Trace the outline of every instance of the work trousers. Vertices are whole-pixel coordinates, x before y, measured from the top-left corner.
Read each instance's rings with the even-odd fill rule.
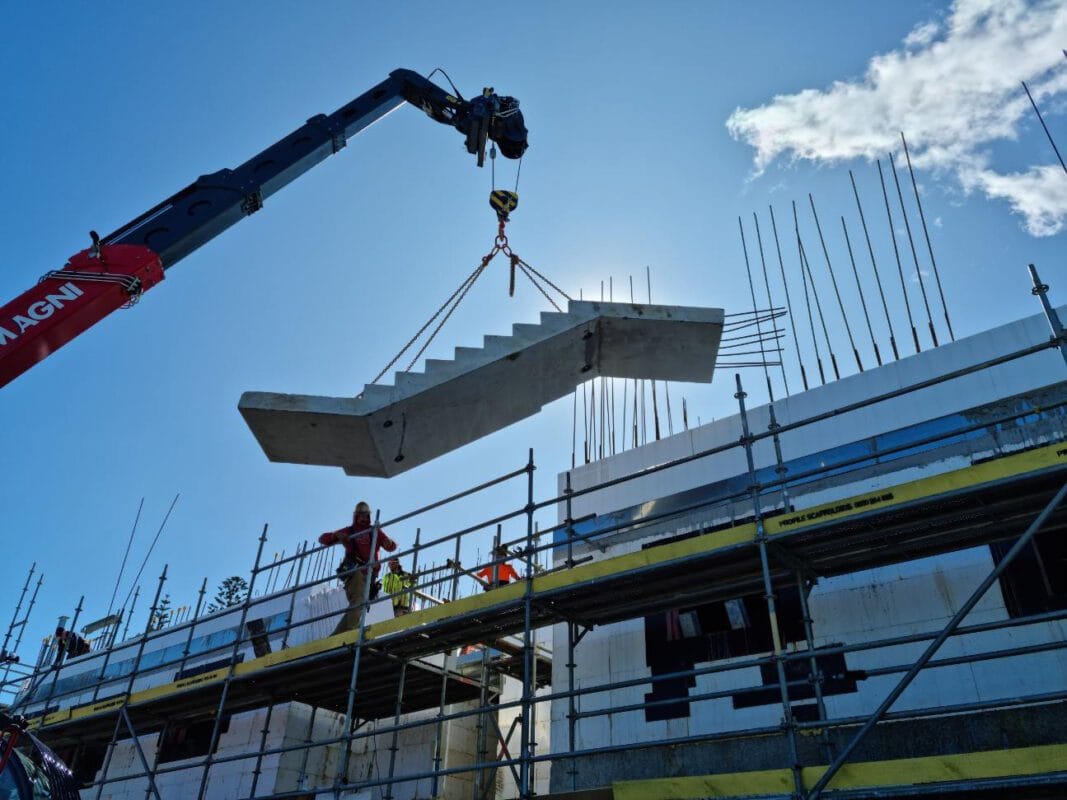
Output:
[[[359,628],[367,577],[367,567],[353,570],[353,571],[344,578],[344,587],[349,606],[333,633],[335,634]]]

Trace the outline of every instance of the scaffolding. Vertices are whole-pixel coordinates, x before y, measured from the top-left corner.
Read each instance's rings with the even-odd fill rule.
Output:
[[[533,797],[538,774],[550,768],[566,775],[572,791],[587,787],[581,779],[584,758],[665,746],[782,736],[788,757],[779,774],[730,773],[695,764],[691,772],[719,772],[716,785],[694,776],[691,796],[803,798],[943,794],[1067,787],[1067,744],[1025,748],[997,760],[997,753],[965,753],[909,766],[925,775],[922,788],[901,777],[903,769],[852,760],[860,744],[880,723],[1066,702],[1067,690],[893,712],[895,702],[922,669],[1067,649],[1067,641],[1053,640],[936,659],[939,648],[952,637],[1067,619],[1067,609],[965,625],[966,616],[1038,532],[1067,531],[1067,450],[1062,429],[1057,441],[893,486],[886,490],[796,509],[787,492],[799,483],[853,467],[856,458],[790,474],[782,459],[780,441],[794,430],[1058,348],[1067,362],[1067,340],[1053,308],[1042,302],[1052,331],[1050,340],[797,421],[779,425],[771,404],[768,430],[752,431],[741,376],[735,376],[739,439],[587,488],[572,489],[568,472],[563,493],[540,501],[535,495],[533,449],[522,466],[453,496],[390,520],[374,519],[373,534],[491,489],[518,483],[524,496],[519,506],[498,515],[399,551],[419,576],[413,613],[372,623],[370,609],[392,598],[372,598],[369,580],[357,629],[311,639],[307,632],[336,618],[336,609],[296,621],[296,596],[334,580],[322,547],[300,547],[294,555],[266,560],[267,527],[262,530],[246,598],[229,613],[240,617],[234,641],[193,654],[190,645],[202,616],[204,589],[190,619],[161,631],[151,630],[168,576],[160,575],[144,634],[118,646],[135,649],[132,667],[122,674],[108,673],[115,647],[81,657],[101,666],[93,684],[70,689],[60,685],[61,666],[42,665],[22,699],[39,737],[74,760],[105,748],[91,788],[99,800],[112,784],[142,780],[145,798],[163,798],[158,779],[171,772],[198,769],[198,799],[210,796],[214,770],[235,762],[253,762],[251,788],[242,799],[347,797],[368,789],[389,800],[406,785],[428,781],[434,798],[449,775],[472,775],[472,800],[496,796],[492,775],[508,774],[522,800]],[[817,647],[807,597],[815,579],[1013,538],[1015,542],[940,630]],[[579,646],[591,628],[687,605],[754,593],[763,594],[772,638],[770,651],[675,672],[578,686],[574,677]],[[728,452],[743,452],[749,482],[742,493],[749,513],[735,523],[639,552],[575,558],[575,549],[616,533],[650,530],[680,516],[678,509],[583,532],[571,509],[576,498]],[[582,708],[583,702],[623,688],[755,669],[773,669],[782,716],[776,725],[594,747],[577,746],[581,721],[678,702],[651,698],[631,705]],[[880,674],[901,676],[871,714],[832,717],[824,700],[826,656],[908,644],[926,644],[920,657],[880,667]],[[521,560],[524,574],[518,582],[481,592],[461,563],[465,544],[489,533],[510,555],[482,561],[481,567]],[[258,745],[238,754],[216,754],[224,718],[249,709],[267,710]],[[160,742],[172,727],[206,721],[211,727],[206,756],[161,764]],[[145,654],[156,639],[184,632],[186,644],[179,657],[151,668],[175,668],[180,679],[138,689]],[[295,700],[313,709],[301,742],[267,746],[273,710]],[[247,628],[257,607],[287,597],[290,608],[283,625],[268,632],[282,649],[242,658],[264,632]],[[776,597],[792,586],[799,591],[806,649],[790,652],[783,644]],[[265,757],[300,753],[303,783],[285,792],[259,788]],[[457,720],[476,720],[478,747],[468,763],[444,763],[445,727]],[[352,776],[352,747],[384,737],[389,741],[388,769],[378,775]],[[397,770],[398,737],[416,728],[429,732],[432,744],[424,769]],[[565,686],[552,685],[549,656],[537,644],[538,631],[558,624],[566,629]],[[537,739],[538,720],[555,702],[565,708],[567,740],[546,746]],[[327,747],[340,752],[331,780],[307,786],[305,770],[309,752]],[[877,449],[872,456],[887,459],[921,445],[935,446],[968,430],[959,428]],[[758,442],[774,443],[777,478],[760,481],[753,450]],[[112,756],[121,741],[132,741],[141,769],[112,774]],[[617,784],[615,797],[657,797],[655,781]],[[796,719],[791,698],[801,691],[815,697],[815,719]],[[319,708],[338,716],[340,729],[325,737],[313,735]],[[509,675],[521,685],[516,699],[503,698],[501,675]],[[1024,423],[1033,410],[1005,412],[998,421]],[[559,524],[539,528],[538,514],[557,511]],[[212,668],[184,675],[192,657],[199,664],[210,656]],[[718,691],[690,694],[688,703],[727,695]],[[462,649],[474,647],[474,667],[462,665]],[[760,684],[728,690],[730,694],[768,690]],[[522,535],[505,540],[502,526],[519,527]],[[731,495],[701,502],[712,505],[741,500]],[[510,730],[501,724],[501,712],[514,715]],[[1035,295],[1046,291],[1034,272]],[[142,743],[157,733],[154,752]],[[277,575],[288,573],[279,593]]]

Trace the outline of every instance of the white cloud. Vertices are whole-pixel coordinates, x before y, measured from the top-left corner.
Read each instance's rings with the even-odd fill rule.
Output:
[[[755,147],[755,167],[759,173],[779,157],[830,164],[856,158],[875,159],[899,148],[899,131],[906,131],[913,164],[918,168],[954,171],[966,191],[979,189],[991,197],[1007,199],[1033,235],[1049,235],[1063,227],[1067,210],[1045,167],[1016,175],[999,175],[990,169],[987,148],[993,141],[1016,138],[1020,124],[1034,114],[1019,82],[1026,80],[1038,104],[1054,104],[1067,89],[1067,66],[1060,49],[1067,40],[1067,0],[957,0],[945,20],[924,22],[911,30],[899,49],[872,58],[862,78],[835,82],[825,90],[807,89],[795,94],[777,96],[761,107],[735,110],[726,123],[732,136]],[[1038,187],[1042,195],[1031,200],[1022,193]]]
[[[920,47],[928,45],[936,36],[940,31],[940,25],[936,22],[930,22],[922,23],[912,30],[904,40],[905,46],[912,47]]]
[[[990,197],[1004,199],[1010,202],[1013,212],[1023,214],[1027,231],[1035,236],[1049,236],[1058,233],[1067,223],[1067,177],[1059,164],[1031,168],[1025,173],[1000,174],[987,170],[966,172],[960,176],[966,188],[978,188]]]

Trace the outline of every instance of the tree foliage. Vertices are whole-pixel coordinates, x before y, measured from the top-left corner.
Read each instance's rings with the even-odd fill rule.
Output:
[[[157,608],[153,611],[151,624],[150,626],[151,630],[158,631],[170,624],[173,614],[173,610],[171,607],[171,599],[169,593],[163,595]]]
[[[208,612],[213,613],[242,603],[247,599],[249,587],[247,582],[241,576],[231,576],[220,582],[213,601],[208,606]]]

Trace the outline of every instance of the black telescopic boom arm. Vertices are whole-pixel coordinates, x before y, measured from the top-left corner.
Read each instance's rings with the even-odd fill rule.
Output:
[[[412,70],[397,69],[387,79],[329,115],[315,115],[302,126],[235,169],[225,169],[201,177],[182,190],[101,240],[103,245],[126,244],[147,246],[159,256],[165,270],[236,222],[262,208],[265,199],[346,145],[347,140],[407,101],[421,109],[436,121],[454,127],[465,135],[468,151],[482,159],[486,137],[498,142],[505,157],[518,158],[527,147],[526,133],[517,99],[497,96],[489,88],[471,102],[450,94]]]

